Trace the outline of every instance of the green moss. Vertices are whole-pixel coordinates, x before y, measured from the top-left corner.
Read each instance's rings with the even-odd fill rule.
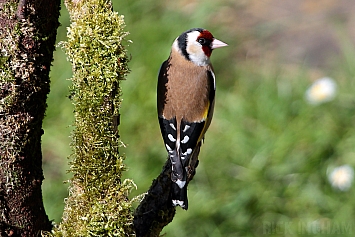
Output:
[[[7,62],[9,58],[8,56],[0,56],[0,69],[3,70],[6,68],[5,65]]]
[[[74,176],[70,181],[70,194],[67,200],[62,222],[54,232],[56,236],[133,236],[133,217],[131,209],[132,202],[128,198],[128,194],[135,185],[131,180],[121,180],[122,173],[126,168],[123,162],[124,156],[119,153],[119,149],[124,145],[119,137],[116,119],[119,115],[119,110],[121,101],[120,97],[121,93],[119,82],[124,79],[129,70],[127,65],[128,61],[127,53],[122,44],[128,33],[123,30],[125,25],[123,17],[112,11],[111,1],[97,0],[66,2],[71,18],[72,23],[68,30],[68,41],[60,43],[65,50],[72,65],[73,73],[71,91],[71,100],[74,105],[75,127],[72,137],[72,145],[73,153],[71,157],[70,170]]]

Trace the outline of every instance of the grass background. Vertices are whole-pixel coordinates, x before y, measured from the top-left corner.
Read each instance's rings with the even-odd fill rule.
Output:
[[[152,181],[160,172],[167,156],[161,137],[156,114],[156,92],[157,74],[161,63],[168,57],[173,40],[182,32],[193,27],[207,28],[219,39],[228,43],[230,47],[215,50],[212,56],[217,82],[216,104],[214,118],[201,151],[197,174],[189,186],[190,209],[186,212],[178,208],[174,220],[163,230],[169,236],[325,236],[355,236],[354,187],[344,192],[332,188],[328,181],[329,172],[335,167],[346,164],[355,167],[354,97],[355,53],[353,41],[354,13],[351,1],[343,1],[343,6],[332,0],[321,0],[311,4],[307,0],[293,2],[273,0],[267,1],[204,1],[186,0],[160,2],[156,0],[136,1],[113,0],[114,9],[125,16],[129,37],[134,42],[127,47],[132,57],[130,64],[131,72],[126,81],[122,82],[123,98],[121,116],[120,135],[128,147],[121,152],[127,153],[126,163],[129,169],[124,178],[132,178],[139,187],[131,196],[146,192]],[[71,73],[71,68],[62,50],[58,48],[55,53],[51,76],[51,91],[48,97],[48,107],[44,125],[43,147],[45,180],[43,186],[45,207],[50,219],[59,223],[64,205],[63,201],[67,194],[67,185],[62,182],[71,176],[67,174],[71,125],[73,121],[72,105],[68,98]],[[306,103],[305,93],[312,81],[323,76],[333,77],[338,86],[337,95],[333,101],[316,106]],[[63,4],[60,20],[62,25],[58,30],[58,42],[66,39],[66,27],[70,24],[68,14]]]

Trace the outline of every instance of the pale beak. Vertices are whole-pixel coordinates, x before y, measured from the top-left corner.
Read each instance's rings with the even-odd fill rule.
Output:
[[[229,45],[217,39],[214,39],[212,43],[211,48],[214,49],[227,46]]]

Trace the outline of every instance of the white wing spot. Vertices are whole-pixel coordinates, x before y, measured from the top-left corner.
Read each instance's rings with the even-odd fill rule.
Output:
[[[189,136],[188,138],[187,134],[181,142],[181,143],[185,143],[184,144],[188,142],[189,140]]]
[[[173,123],[171,123],[169,124],[172,129],[176,130],[176,129]]]
[[[173,134],[168,134],[168,137],[171,142],[175,142],[177,140],[171,135]]]
[[[189,125],[185,125],[184,130],[183,128],[183,132],[185,132],[191,127]]]
[[[181,189],[185,186],[186,182],[186,181],[177,180],[175,183],[179,186],[180,190]]]
[[[172,151],[172,150],[168,144],[165,144],[166,147],[169,152]]]

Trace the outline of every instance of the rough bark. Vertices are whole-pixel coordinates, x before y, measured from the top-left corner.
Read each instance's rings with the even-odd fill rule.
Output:
[[[46,107],[46,99],[49,92],[49,72],[55,46],[56,31],[59,25],[58,21],[60,6],[60,0],[0,0],[0,46],[1,50],[0,61],[0,181],[0,236],[38,236],[42,230],[51,230],[51,224],[45,212],[42,199],[41,185],[44,178],[42,168],[41,137],[43,133],[42,124]]]
[[[165,164],[161,173],[153,182],[145,197],[135,211],[134,216],[134,226],[137,237],[158,237],[164,227],[172,221],[175,215],[176,207],[172,207],[171,194],[171,187],[172,183],[171,178],[171,163],[169,157]],[[198,157],[200,146],[197,146],[196,149],[198,149],[190,159],[191,159],[189,167],[191,172],[189,177],[187,185],[193,178],[195,174],[195,170],[198,164]]]
[[[134,215],[134,225],[137,237],[159,236],[159,234],[163,228],[165,226],[172,221],[175,214],[175,210],[176,208],[172,206],[171,201],[170,186],[171,188],[172,182],[170,177],[171,173],[171,164],[169,158],[164,166],[162,171],[158,177],[154,180],[147,194],[143,200],[137,208]]]

